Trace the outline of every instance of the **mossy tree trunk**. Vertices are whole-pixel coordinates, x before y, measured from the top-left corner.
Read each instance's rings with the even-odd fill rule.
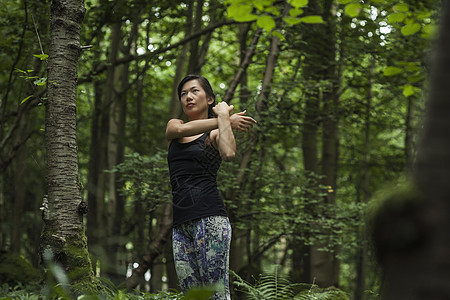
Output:
[[[442,17],[438,39],[435,45],[436,49],[433,53],[433,62],[429,96],[427,103],[426,116],[421,138],[418,145],[418,152],[416,161],[413,171],[413,178],[417,190],[402,191],[386,200],[376,214],[373,234],[379,260],[383,268],[385,281],[383,295],[383,299],[450,299],[450,255],[450,240],[448,230],[450,226],[450,187],[449,183],[450,173],[450,101],[450,2],[442,1]]]
[[[53,0],[51,6],[50,39],[48,66],[48,103],[46,104],[45,129],[47,167],[47,181],[48,197],[44,204],[45,209],[43,213],[44,226],[41,238],[41,252],[51,251],[55,260],[62,265],[72,283],[90,281],[93,277],[92,268],[87,249],[86,238],[83,225],[84,202],[82,200],[78,172],[78,158],[76,132],[76,101],[77,79],[77,63],[82,48],[80,44],[80,30],[85,12],[83,0]]]

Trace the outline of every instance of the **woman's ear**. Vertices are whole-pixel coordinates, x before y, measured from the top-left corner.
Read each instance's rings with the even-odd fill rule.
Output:
[[[215,99],[213,97],[209,97],[207,101],[208,105],[210,105],[215,102]]]

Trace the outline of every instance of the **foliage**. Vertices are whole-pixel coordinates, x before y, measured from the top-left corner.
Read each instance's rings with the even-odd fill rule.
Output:
[[[235,279],[234,284],[238,287],[240,291],[244,291],[247,295],[247,299],[270,300],[274,299],[278,300],[289,299],[316,300],[349,300],[349,297],[341,290],[334,288],[330,288],[324,289],[312,284],[293,283],[281,274],[279,268],[275,267],[274,272],[260,275],[260,278],[252,285],[245,281],[233,272]]]
[[[151,203],[150,210],[154,210],[159,204],[170,200],[170,192],[168,167],[166,161],[166,154],[165,150],[159,150],[150,157],[136,153],[127,154],[124,161],[113,168],[110,172],[114,172],[118,174],[120,179],[123,183],[122,194],[133,200],[130,200],[131,204],[134,201],[146,201],[147,203]]]
[[[248,114],[258,119],[258,140],[254,143],[252,134],[238,136],[238,155],[234,163],[222,164],[218,182],[232,222],[234,238],[239,239],[242,273],[254,267],[256,274],[279,262],[290,274],[294,241],[300,241],[307,245],[320,245],[324,251],[333,251],[336,244],[340,249],[340,287],[350,294],[355,290],[359,250],[367,243],[362,234],[368,207],[372,205],[371,196],[388,182],[395,184],[404,177],[406,166],[407,136],[412,135],[413,141],[423,110],[424,86],[430,54],[428,50],[438,16],[435,1],[334,0],[333,14],[326,19],[323,10],[324,1],[289,0],[289,9],[283,17],[283,1],[237,0],[222,1],[204,0],[200,31],[212,25],[227,24],[199,36],[199,47],[207,50],[198,63],[220,99],[240,68],[243,56],[259,26],[265,31],[253,48],[255,52],[232,101],[236,110],[247,109]],[[189,16],[189,1],[166,0],[157,2],[85,0],[87,10],[82,32],[82,45],[93,46],[83,50],[79,62],[79,79],[77,100],[80,179],[88,194],[89,166],[93,161],[107,161],[116,153],[92,138],[95,127],[99,136],[124,143],[124,161],[106,168],[118,179],[117,190],[124,199],[124,215],[116,222],[116,203],[107,184],[103,186],[105,193],[100,212],[92,208],[89,214],[103,215],[105,233],[99,237],[103,241],[118,240],[118,236],[109,236],[110,225],[121,224],[119,254],[116,263],[121,266],[131,263],[142,254],[146,244],[155,236],[160,216],[156,207],[170,200],[164,131],[172,101],[171,91],[178,64],[185,71],[196,39],[184,28]],[[45,57],[41,54],[32,14],[44,49],[48,46],[48,1],[27,0],[23,1],[5,1],[0,7],[2,13],[0,55],[5,66],[0,72],[1,101],[0,108],[0,141],[9,140],[0,151],[0,163],[9,164],[9,154],[19,151],[0,176],[0,249],[14,251],[38,264],[36,250],[41,224],[39,207],[45,190],[45,159],[42,130],[44,117],[45,89]],[[338,118],[339,143],[335,186],[322,185],[323,175],[304,172],[302,141],[308,92],[315,89],[325,96],[335,80],[303,80],[311,61],[317,61],[314,74],[328,72],[322,68],[330,58],[318,50],[319,60],[314,60],[306,49],[318,40],[324,46],[333,41],[321,40],[323,29],[331,24],[337,52],[330,65],[334,66],[339,87],[335,95],[338,100],[332,118]],[[282,36],[275,72],[267,99],[267,111],[258,114],[255,108],[269,54],[272,35]],[[113,131],[118,122],[110,111],[114,101],[105,97],[107,90],[126,102],[125,133]],[[102,297],[164,299],[182,297],[174,293],[144,294],[127,294],[112,288]],[[330,117],[324,106],[324,98],[319,98],[318,129],[318,153],[323,145],[323,121]],[[379,281],[376,266],[369,262],[366,277],[367,289],[378,291]],[[247,169],[240,169],[242,153],[255,146]],[[111,50],[118,39],[118,52],[115,62],[111,59]],[[91,148],[105,150],[99,158],[90,155]],[[318,296],[319,289],[309,286],[302,291],[314,293]],[[329,195],[335,195],[336,203],[323,203]],[[188,44],[170,48],[187,37]],[[86,299],[99,296],[80,291]],[[25,296],[23,286],[13,291]],[[408,127],[408,113],[413,127]],[[168,261],[168,254],[158,262]],[[276,282],[283,284],[280,275]],[[229,20],[243,22],[237,25]]]
[[[0,282],[5,283],[12,285],[21,283],[38,282],[40,279],[41,275],[39,270],[35,268],[23,257],[21,255],[9,253],[5,253],[0,255]]]

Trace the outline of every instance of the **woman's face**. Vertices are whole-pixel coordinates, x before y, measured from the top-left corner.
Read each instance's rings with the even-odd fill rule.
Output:
[[[215,99],[208,99],[205,91],[202,87],[198,80],[194,79],[187,82],[183,85],[180,96],[181,96],[181,104],[184,112],[190,120],[208,118],[208,107]]]

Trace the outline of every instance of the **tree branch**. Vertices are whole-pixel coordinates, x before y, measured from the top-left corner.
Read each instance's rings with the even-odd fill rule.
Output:
[[[247,49],[244,59],[230,85],[226,91],[224,97],[223,96],[223,101],[229,103],[233,97],[235,91],[237,86],[239,83],[244,73],[248,67],[255,52],[256,46],[260,37],[262,32],[262,28],[258,27],[248,48]]]
[[[228,25],[237,24],[237,22],[228,20],[207,27],[202,30],[198,31],[176,43],[170,44],[166,47],[157,49],[154,51],[150,52],[140,55],[128,55],[124,57],[120,58],[116,60],[115,65],[118,65],[130,62],[136,60],[151,59],[159,54],[163,53],[178,47],[204,34],[211,32],[220,27]],[[109,67],[105,64],[99,64],[95,70],[82,77],[78,80],[78,83],[82,83],[89,82],[93,76],[103,72]]]

